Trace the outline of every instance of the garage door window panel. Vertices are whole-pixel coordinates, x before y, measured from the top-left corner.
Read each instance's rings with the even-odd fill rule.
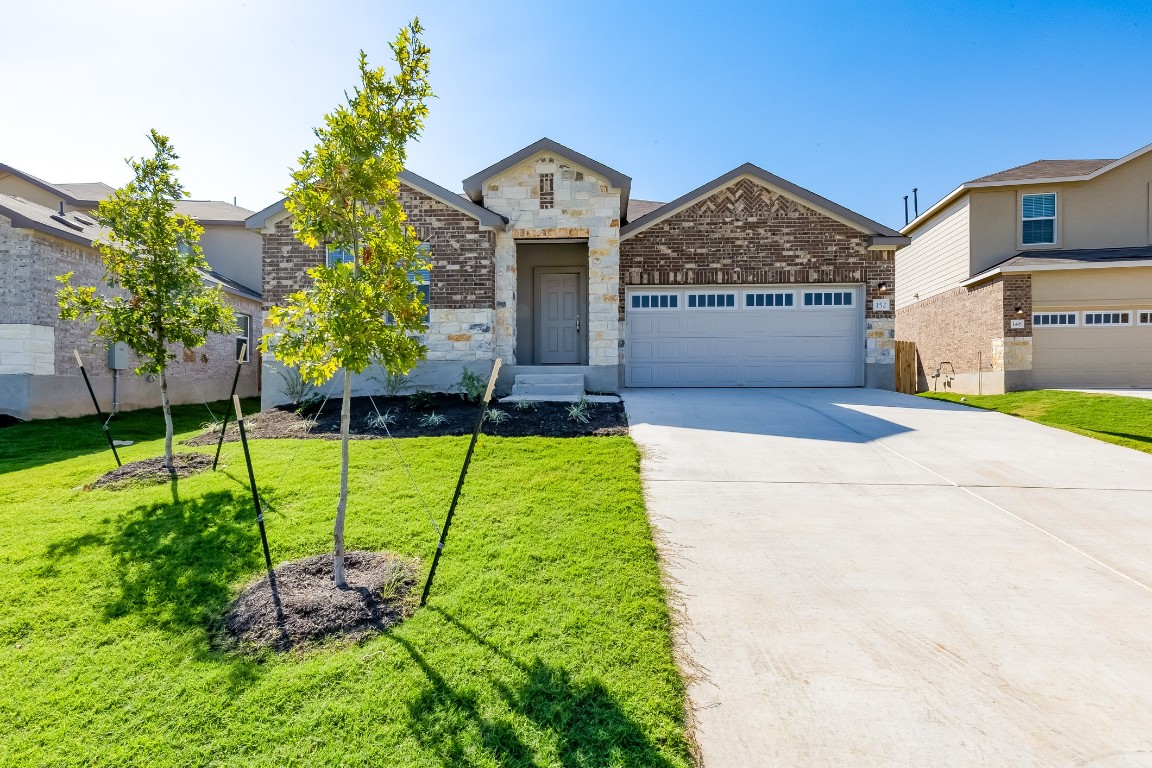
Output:
[[[1084,325],[1096,327],[1103,326],[1126,326],[1131,325],[1130,319],[1132,313],[1126,312],[1085,312],[1083,316]]]
[[[633,310],[666,310],[679,308],[679,294],[675,293],[663,293],[659,294],[631,294],[629,307]]]
[[[1078,326],[1078,317],[1076,312],[1040,312],[1033,314],[1033,326],[1038,327],[1074,327]]]
[[[689,309],[718,309],[735,308],[735,293],[689,293],[687,297],[687,305]]]
[[[1137,310],[1137,324],[1143,326],[1152,325],[1152,310]]]
[[[821,292],[804,292],[804,306],[834,306],[851,307],[853,304],[853,292],[849,291],[825,291]]]
[[[793,292],[747,292],[745,295],[745,306],[751,308],[780,308],[793,307],[795,299]]]

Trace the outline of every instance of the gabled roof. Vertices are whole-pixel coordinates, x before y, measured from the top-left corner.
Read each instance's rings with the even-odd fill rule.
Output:
[[[220,201],[194,200],[185,199],[176,201],[175,208],[177,213],[183,214],[195,219],[202,225],[243,226],[248,218],[253,214],[251,210],[235,205]]]
[[[918,228],[971,189],[1034,184],[1045,184],[1089,181],[1118,167],[1152,152],[1152,143],[1118,159],[1066,160],[1039,160],[982,177],[962,184],[902,228],[902,233],[909,233]]]
[[[476,219],[481,226],[502,230],[507,223],[503,217],[476,204],[464,197],[407,170],[403,170],[398,175],[398,179],[405,185],[418,190],[439,201]],[[251,229],[264,229],[273,227],[276,223],[287,217],[286,202],[287,198],[283,198],[277,202],[258,212],[249,216],[246,221],[246,226]]]
[[[611,186],[621,191],[621,216],[627,221],[631,178],[605,165],[550,139],[545,137],[462,181],[465,191],[469,199],[478,204],[483,204],[483,183],[492,178],[539,153],[546,152],[557,154],[608,180]]]
[[[1039,160],[978,178],[966,183],[971,184],[999,181],[1018,181],[1083,176],[1090,174],[1115,161],[1115,159],[1093,159],[1091,160]]]
[[[628,201],[628,209],[630,216],[634,219],[638,219],[663,206],[666,203],[660,202],[636,199],[632,199]]]
[[[59,184],[53,184],[8,165],[0,163],[0,174],[8,174],[61,198],[66,204],[78,207],[95,206],[105,197],[113,191],[111,187],[100,182]]]
[[[910,240],[898,232],[773,174],[751,163],[746,163],[729,172],[654,210],[621,228],[622,239],[638,233],[725,187],[741,177],[748,176],[776,190],[871,236],[872,245],[905,246]]]
[[[108,230],[100,226],[84,212],[71,211],[61,214],[36,203],[14,196],[0,194],[0,215],[10,219],[14,228],[29,229],[80,245],[95,249],[93,242],[105,236]],[[211,270],[201,270],[207,280],[220,284],[225,291],[250,298],[258,299],[262,296],[255,290]]]
[[[70,242],[90,247],[93,241],[105,233],[104,229],[97,225],[93,219],[81,212],[69,212],[62,215],[46,207],[19,197],[0,194],[0,214],[10,219],[13,227],[30,229],[54,236]]]

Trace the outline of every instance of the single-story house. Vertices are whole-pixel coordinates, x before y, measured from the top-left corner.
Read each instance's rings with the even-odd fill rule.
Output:
[[[895,284],[895,251],[909,241],[898,232],[748,163],[668,203],[630,200],[631,178],[546,137],[463,180],[463,196],[407,171],[401,175],[401,201],[412,225],[429,250],[427,358],[412,375],[415,386],[446,388],[458,379],[463,366],[486,372],[497,356],[505,362],[500,384],[505,392],[518,375],[581,374],[589,392],[616,392],[623,386],[699,387],[852,386],[894,387],[894,316],[889,303]],[[265,310],[306,285],[306,270],[328,258],[323,248],[309,249],[295,239],[283,200],[250,217],[247,226],[263,235],[263,293]],[[264,375],[264,406],[285,400],[273,376]],[[375,382],[366,374],[353,391],[372,392]]]
[[[91,243],[103,233],[91,217],[91,211],[114,190],[103,183],[53,184],[0,163],[0,340],[0,413],[25,419],[92,414],[92,404],[72,351],[79,350],[103,410],[151,407],[160,405],[159,383],[132,373],[137,363],[131,355],[116,362],[127,367],[117,371],[109,367],[109,350],[91,335],[95,323],[59,320],[55,276],[74,271],[74,285],[103,285],[104,268],[101,256]],[[244,397],[258,394],[260,372],[255,344],[262,304],[260,293],[260,238],[247,230],[244,223],[252,211],[220,201],[179,200],[177,210],[194,218],[205,228],[201,244],[210,267],[203,277],[210,284],[219,284],[235,311],[243,340],[249,342],[251,365],[244,366],[238,390]],[[213,335],[202,348],[179,349],[169,377],[169,393],[174,404],[226,399],[231,386],[239,341],[235,338]]]
[[[945,387],[964,393],[994,393],[1031,388],[1152,387],[1152,148],[1152,144],[1118,159],[1040,160],[965,182],[902,229],[912,242],[896,255],[896,337],[916,342],[922,388]]]

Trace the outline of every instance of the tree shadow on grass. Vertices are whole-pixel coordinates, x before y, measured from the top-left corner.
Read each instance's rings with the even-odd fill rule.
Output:
[[[525,718],[552,739],[547,753],[555,752],[564,768],[604,768],[617,765],[671,768],[674,764],[662,755],[640,726],[621,709],[613,695],[597,680],[574,680],[567,670],[547,664],[538,657],[528,664],[516,659],[440,609],[430,608],[477,644],[515,668],[516,683],[511,687],[496,679],[492,683],[510,711],[505,718],[485,716],[474,694],[455,690],[410,641],[394,634],[388,636],[407,651],[428,679],[429,686],[409,704],[413,735],[424,745],[438,754],[444,766],[488,765],[494,760],[500,766],[539,766],[548,754],[541,755],[520,736],[513,722]],[[683,765],[692,764],[685,751]]]
[[[250,499],[232,491],[218,491],[182,501],[174,492],[173,501],[137,507],[113,522],[113,529],[106,538],[114,566],[118,593],[104,608],[110,619],[133,614],[157,626],[180,629],[199,625],[206,627],[224,611],[232,595],[232,585],[262,566],[261,547]]]

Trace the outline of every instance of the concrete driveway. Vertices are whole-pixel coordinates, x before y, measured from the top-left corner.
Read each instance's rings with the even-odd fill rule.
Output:
[[[1152,766],[1152,456],[998,414],[875,390],[627,390],[625,400],[634,438],[644,451],[643,470],[650,511],[684,623],[680,645],[706,768],[762,766]]]

